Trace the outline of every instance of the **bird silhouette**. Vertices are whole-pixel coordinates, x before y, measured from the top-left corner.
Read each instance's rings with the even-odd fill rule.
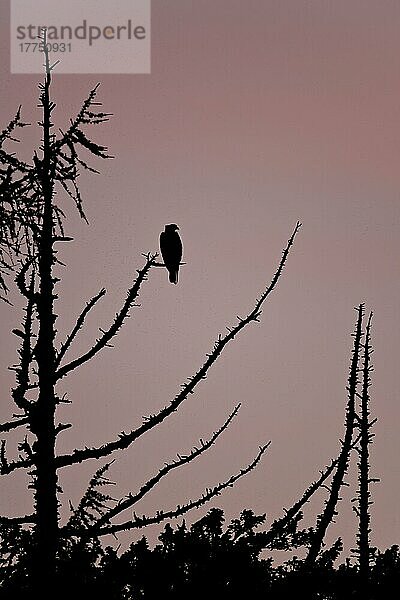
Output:
[[[162,257],[165,265],[169,273],[169,281],[174,284],[177,284],[178,280],[179,265],[181,261],[183,250],[181,239],[177,231],[180,228],[175,224],[168,224],[160,235],[160,248]]]

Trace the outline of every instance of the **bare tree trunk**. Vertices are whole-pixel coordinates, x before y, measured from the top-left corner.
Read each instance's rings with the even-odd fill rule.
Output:
[[[54,340],[55,336],[54,324],[56,319],[53,308],[54,296],[54,282],[52,271],[54,258],[53,245],[53,181],[50,139],[52,105],[49,96],[51,77],[47,54],[46,56],[46,75],[41,98],[43,110],[43,158],[41,162],[41,181],[44,203],[38,266],[40,287],[38,298],[39,329],[36,356],[38,367],[39,393],[31,420],[31,428],[37,439],[34,446],[36,524],[37,550],[35,558],[35,583],[36,591],[52,591],[52,584],[55,576],[58,527],[57,476],[55,464],[55,412],[56,404],[54,384],[55,358]]]
[[[371,362],[371,326],[372,314],[371,312],[366,329],[366,336],[364,348],[363,373],[363,384],[361,398],[361,412],[359,421],[360,431],[359,461],[358,465],[359,473],[358,506],[355,510],[359,518],[358,543],[357,554],[358,552],[360,584],[359,587],[360,598],[367,598],[370,567],[370,524],[371,520],[370,516],[371,494],[369,487],[371,483],[379,480],[370,478],[370,465],[369,448],[373,435],[369,431],[377,419],[370,421],[369,400],[370,402],[369,389],[371,383],[370,374],[372,369]]]

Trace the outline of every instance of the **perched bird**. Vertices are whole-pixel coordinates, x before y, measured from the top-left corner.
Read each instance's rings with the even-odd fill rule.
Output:
[[[165,230],[160,235],[160,248],[162,257],[165,265],[169,273],[169,281],[177,285],[178,279],[179,266],[182,258],[183,246],[179,235],[177,231],[180,228],[175,224],[165,225]]]

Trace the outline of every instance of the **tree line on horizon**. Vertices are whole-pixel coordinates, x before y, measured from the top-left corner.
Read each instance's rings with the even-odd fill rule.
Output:
[[[207,376],[227,346],[251,324],[259,321],[263,308],[280,279],[301,224],[297,223],[288,241],[274,275],[245,316],[221,333],[201,366],[184,383],[174,398],[131,430],[92,447],[84,446],[64,455],[57,452],[57,438],[73,425],[58,422],[56,409],[70,401],[58,393],[57,384],[100,354],[119,333],[155,267],[163,267],[156,253],[144,254],[144,265],[138,269],[114,318],[82,355],[70,359],[76,337],[84,329],[86,318],[106,294],[104,287],[86,303],[64,341],[57,334],[58,301],[57,284],[62,280],[58,246],[73,241],[65,232],[65,216],[56,196],[61,190],[72,200],[82,219],[87,220],[77,178],[83,172],[97,172],[86,157],[109,159],[108,149],[92,140],[88,130],[107,121],[111,115],[102,111],[95,86],[66,130],[54,133],[53,112],[56,106],[51,97],[52,72],[56,64],[51,64],[44,33],[45,74],[43,83],[39,83],[42,139],[40,147],[34,151],[31,162],[24,161],[8,148],[27,124],[22,121],[21,107],[0,135],[0,276],[1,298],[7,303],[10,274],[25,305],[20,327],[13,330],[19,344],[12,399],[17,410],[8,421],[0,424],[0,434],[22,431],[17,459],[10,460],[5,438],[0,444],[0,474],[3,479],[23,470],[30,478],[31,514],[0,517],[0,595],[5,598],[24,598],[33,593],[47,592],[58,598],[103,596],[112,599],[207,597],[228,598],[237,593],[250,594],[251,598],[273,598],[380,599],[400,576],[400,554],[397,545],[383,552],[371,547],[371,490],[370,455],[374,422],[370,414],[372,312],[366,319],[364,304],[358,305],[347,387],[344,433],[337,456],[321,471],[318,479],[307,486],[299,499],[266,529],[266,515],[257,515],[247,508],[225,527],[223,510],[214,508],[188,528],[184,520],[174,527],[169,523],[206,504],[255,468],[266,453],[269,443],[259,446],[253,460],[238,471],[206,489],[199,498],[146,516],[132,513],[141,499],[174,469],[189,464],[212,447],[239,413],[239,404],[207,440],[155,470],[153,476],[126,496],[114,500],[108,491],[109,475],[115,452],[129,450],[135,442],[176,412]],[[353,503],[358,522],[353,560],[335,567],[344,547],[340,538],[327,548],[325,540],[328,528],[335,520],[352,455],[357,455],[358,485]],[[61,522],[58,471],[88,461],[95,461],[98,466],[77,506],[70,506],[67,522]],[[104,537],[167,522],[153,549],[144,536],[121,553],[103,543]],[[328,493],[313,527],[301,528],[304,506],[322,488]],[[277,567],[272,562],[271,551],[301,552]]]

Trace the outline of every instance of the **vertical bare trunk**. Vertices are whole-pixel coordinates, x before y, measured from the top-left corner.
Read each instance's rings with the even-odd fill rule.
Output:
[[[370,499],[371,495],[369,488],[371,481],[376,481],[370,479],[369,448],[371,441],[370,429],[374,422],[370,423],[369,399],[370,373],[371,369],[370,360],[371,356],[370,333],[372,314],[371,312],[367,325],[364,351],[363,374],[363,387],[361,397],[361,410],[360,425],[361,435],[359,451],[359,479],[358,508],[357,512],[359,519],[358,546],[359,562],[360,588],[360,597],[367,597],[369,573],[370,567],[370,542],[369,537],[370,531],[370,513],[369,508],[371,503]]]
[[[35,488],[37,552],[35,562],[35,571],[36,591],[51,590],[54,579],[58,528],[57,476],[55,465],[55,400],[54,379],[55,357],[54,341],[55,333],[54,325],[55,317],[53,308],[54,296],[54,282],[52,274],[54,256],[53,249],[53,181],[50,140],[51,118],[52,107],[49,96],[51,78],[47,54],[46,57],[46,76],[42,94],[43,116],[43,158],[41,162],[41,180],[44,206],[39,255],[39,275],[40,287],[38,305],[39,327],[36,355],[38,366],[39,394],[32,425],[32,429],[37,439],[34,446],[35,454]]]

